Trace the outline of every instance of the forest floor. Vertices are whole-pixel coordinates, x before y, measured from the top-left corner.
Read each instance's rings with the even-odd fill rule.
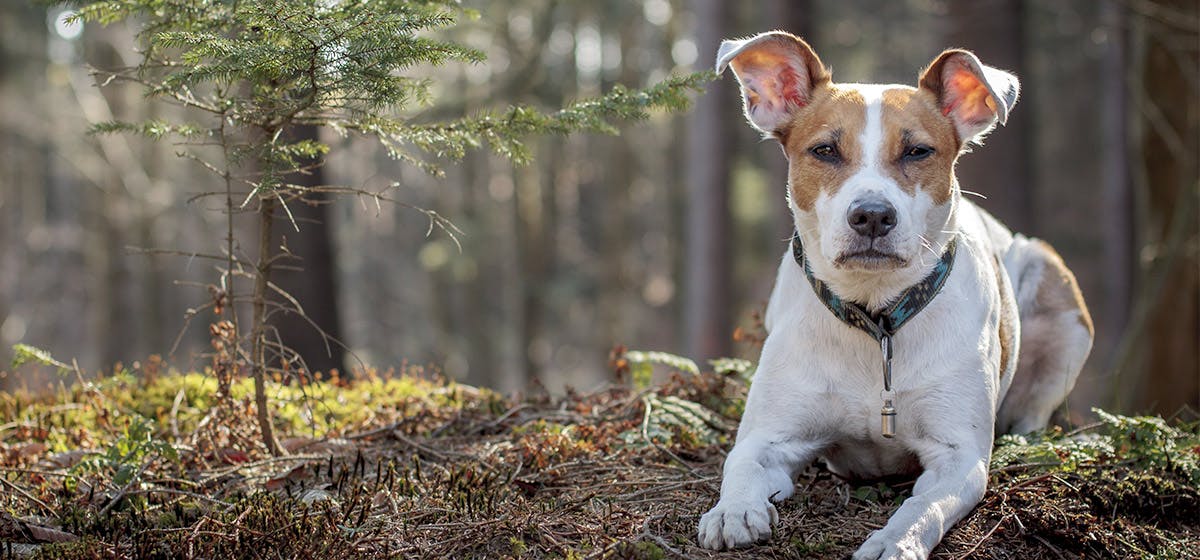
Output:
[[[172,373],[156,359],[98,378],[79,380],[48,397],[0,393],[0,558],[638,558],[840,558],[849,555],[911,493],[911,482],[851,486],[817,465],[801,475],[795,496],[779,506],[780,523],[770,542],[745,550],[715,553],[696,546],[696,519],[718,499],[720,467],[732,439],[749,379],[745,362],[715,363],[720,373],[674,372],[665,384],[648,384],[648,363],[672,358],[631,352],[613,360],[623,382],[593,393],[517,398],[450,382],[409,367],[402,375],[362,371],[351,382],[339,378],[271,386],[280,438],[289,455],[271,458],[258,441],[249,383],[235,382],[227,398],[216,398],[217,384],[212,373]],[[997,442],[988,491],[979,507],[947,534],[933,558],[1200,558],[1200,431],[1196,423],[1100,414],[1100,422],[1065,433],[1060,430]]]

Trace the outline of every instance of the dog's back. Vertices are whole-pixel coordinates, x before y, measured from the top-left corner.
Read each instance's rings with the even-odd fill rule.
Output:
[[[985,210],[965,199],[959,210],[959,223],[963,235],[982,237],[992,253],[990,263],[998,273],[1003,272],[1005,283],[1012,287],[1013,299],[1004,298],[1002,313],[1010,316],[1001,320],[1002,345],[1009,347],[1003,361],[1015,356],[1016,364],[1003,363],[1001,371],[1012,374],[1011,380],[1001,382],[1009,387],[997,415],[996,434],[1025,433],[1044,428],[1053,412],[1064,400],[1073,387],[1092,345],[1094,333],[1092,322],[1074,276],[1051,246],[1042,240],[1013,233]],[[1013,311],[1018,316],[1015,325],[1011,318]]]

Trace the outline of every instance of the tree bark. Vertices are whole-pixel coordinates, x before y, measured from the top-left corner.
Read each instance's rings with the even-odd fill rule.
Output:
[[[1200,67],[1200,58],[1194,48],[1180,48],[1198,42],[1195,33],[1171,28],[1152,15],[1141,27],[1146,45],[1143,69],[1140,115],[1144,132],[1141,141],[1145,183],[1146,223],[1140,224],[1145,240],[1143,253],[1151,256],[1140,280],[1142,299],[1138,304],[1148,310],[1148,318],[1134,322],[1134,331],[1125,336],[1141,337],[1144,360],[1139,369],[1135,361],[1126,373],[1136,373],[1127,408],[1137,411],[1151,410],[1164,414],[1173,414],[1185,406],[1200,408],[1200,361],[1197,356],[1200,339],[1200,260],[1197,256],[1197,214],[1200,210],[1200,163],[1200,112],[1196,100],[1195,68]],[[1165,0],[1155,3],[1161,15],[1172,14],[1195,22],[1199,12],[1193,0]]]
[[[1019,108],[1011,114],[1006,124],[987,138],[986,148],[960,158],[957,168],[957,175],[964,190],[983,195],[987,200],[974,200],[1016,231],[1031,232],[1035,227],[1032,199],[1033,184],[1028,153],[1030,130],[1029,121],[1034,112]],[[1025,54],[1024,9],[1022,0],[985,0],[969,2],[948,2],[951,25],[948,40],[950,46],[963,47],[972,51],[987,65],[1011,71],[1028,83],[1032,77],[1026,74]]]
[[[275,220],[272,229],[273,247],[284,246],[299,259],[283,261],[288,267],[274,270],[274,284],[298,301],[305,315],[294,312],[274,313],[270,321],[283,343],[297,353],[310,372],[330,372],[335,369],[341,370],[341,376],[346,378],[344,349],[341,344],[342,334],[338,303],[336,258],[333,247],[333,230],[330,220],[331,200],[327,194],[315,192],[290,203],[288,209],[295,220],[295,226],[290,219]],[[290,183],[306,187],[314,187],[326,184],[324,168],[319,165],[306,174],[294,173],[286,179]],[[288,141],[318,140],[318,130],[312,126],[297,126]],[[276,294],[268,294],[273,302],[291,308],[290,302]]]
[[[273,214],[275,210],[275,198],[265,197],[260,201],[259,219],[258,261],[252,298],[252,312],[251,353],[256,406],[262,441],[272,455],[276,457],[285,453],[275,437],[272,420],[272,413],[267,399],[265,385],[267,378],[267,334],[266,309],[271,271],[273,267],[272,232]]]
[[[704,359],[729,355],[731,336],[730,290],[731,268],[728,241],[732,232],[728,195],[728,184],[730,175],[729,122],[727,115],[736,112],[737,105],[733,97],[730,83],[722,81],[710,85],[707,92],[698,98],[688,120],[685,180],[690,191],[686,220],[687,241],[685,271],[685,300],[686,346],[690,357]],[[698,65],[707,66],[713,61],[730,15],[729,3],[719,0],[698,0],[693,4],[697,23],[695,40],[700,54]]]

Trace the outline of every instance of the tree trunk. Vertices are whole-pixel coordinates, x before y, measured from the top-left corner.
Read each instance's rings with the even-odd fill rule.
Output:
[[[329,372],[337,368],[346,377],[343,347],[340,343],[342,336],[339,313],[335,258],[332,241],[333,231],[330,221],[331,200],[326,193],[311,193],[289,204],[288,210],[295,221],[288,219],[274,220],[272,231],[274,242],[272,248],[284,246],[299,259],[280,262],[286,266],[275,270],[273,281],[280,289],[289,294],[299,303],[304,313],[286,312],[273,314],[270,321],[284,344],[296,352],[310,372]],[[285,179],[290,183],[306,187],[325,185],[324,167],[315,167],[307,174],[295,173]],[[288,141],[318,140],[318,130],[312,126],[297,126]],[[272,292],[272,302],[291,308],[290,301]]]
[[[1140,337],[1144,361],[1133,361],[1125,372],[1142,374],[1125,380],[1132,383],[1126,407],[1138,412],[1148,410],[1170,415],[1185,406],[1200,408],[1200,362],[1197,354],[1200,341],[1200,261],[1197,256],[1197,214],[1200,210],[1197,155],[1200,151],[1200,113],[1197,109],[1195,71],[1200,64],[1195,47],[1196,33],[1170,28],[1155,20],[1140,26],[1146,49],[1143,64],[1140,118],[1144,133],[1141,139],[1146,223],[1139,224],[1145,240],[1143,254],[1151,257],[1142,275],[1139,306],[1149,312],[1143,320],[1135,319],[1127,336]],[[1194,0],[1157,1],[1156,9],[1195,22],[1198,10]]]
[[[275,437],[271,416],[272,412],[267,401],[265,384],[267,379],[267,332],[266,311],[271,271],[273,266],[272,233],[273,214],[275,210],[275,198],[265,197],[261,199],[259,213],[259,227],[258,262],[252,299],[252,309],[251,356],[257,413],[263,443],[274,457],[285,454]]]
[[[698,98],[688,120],[685,180],[690,191],[686,220],[687,239],[685,271],[685,317],[688,354],[697,360],[729,355],[731,329],[730,314],[730,286],[731,270],[728,240],[731,234],[731,220],[728,197],[728,184],[730,176],[729,114],[737,112],[737,104],[732,95],[732,86],[727,80],[710,84],[706,93]],[[721,0],[697,0],[694,4],[697,31],[695,37],[700,56],[698,64],[706,68],[716,57],[716,53],[730,14],[729,4]]]
[[[547,153],[544,164],[517,169],[513,174],[514,185],[512,206],[514,227],[521,280],[521,330],[518,343],[523,373],[519,386],[510,382],[509,390],[521,390],[532,379],[544,383],[544,372],[550,364],[548,356],[540,351],[546,344],[546,295],[549,290],[549,278],[553,271],[556,245],[557,224],[553,222],[555,177],[564,160],[561,156],[564,150],[563,141],[543,145]]]
[[[1028,232],[1035,227],[1031,193],[1033,185],[1028,154],[1030,128],[1028,124],[1034,112],[1017,108],[1003,127],[987,138],[986,148],[960,158],[957,168],[957,175],[964,190],[983,195],[986,200],[967,195],[1014,230]],[[984,0],[971,2],[948,2],[951,27],[948,38],[948,45],[966,48],[974,52],[985,64],[1014,72],[1022,80],[1030,82],[1024,58],[1023,0]]]

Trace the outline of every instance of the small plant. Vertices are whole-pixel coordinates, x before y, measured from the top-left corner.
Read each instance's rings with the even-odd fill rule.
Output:
[[[699,368],[693,360],[677,355],[659,351],[643,351],[627,350],[622,346],[614,350],[616,355],[613,364],[619,375],[627,372],[630,376],[636,390],[646,390],[652,383],[653,369],[655,364],[667,366],[681,372],[699,375]]]
[[[1061,430],[1052,429],[1045,432],[1025,435],[1006,435],[999,438],[991,460],[993,468],[1024,464],[1071,471],[1093,464],[1119,462],[1141,469],[1154,469],[1177,473],[1195,485],[1200,485],[1200,424],[1181,424],[1173,426],[1160,417],[1139,416],[1135,417],[1119,415],[1092,408],[1101,421],[1074,434],[1064,434]]]
[[[60,372],[68,371],[73,367],[53,358],[50,352],[39,348],[23,344],[17,344],[13,346],[13,354],[12,367],[16,368],[28,363],[34,363],[46,366],[53,366],[58,368]]]
[[[748,386],[752,380],[757,366],[752,362],[748,360],[739,358],[717,358],[709,361],[715,373],[726,375],[734,375]]]
[[[724,443],[724,434],[732,430],[731,424],[719,414],[698,403],[672,396],[664,396],[651,392],[642,398],[643,408],[643,420],[638,432],[626,432],[623,437],[627,444],[666,443],[674,442],[683,444],[687,447],[697,447]]]
[[[135,415],[130,417],[122,433],[100,453],[85,458],[74,469],[79,473],[110,473],[112,483],[120,488],[136,483],[149,462],[161,458],[173,461],[177,459],[176,449],[169,443],[156,437],[157,431],[153,422],[143,417]]]

